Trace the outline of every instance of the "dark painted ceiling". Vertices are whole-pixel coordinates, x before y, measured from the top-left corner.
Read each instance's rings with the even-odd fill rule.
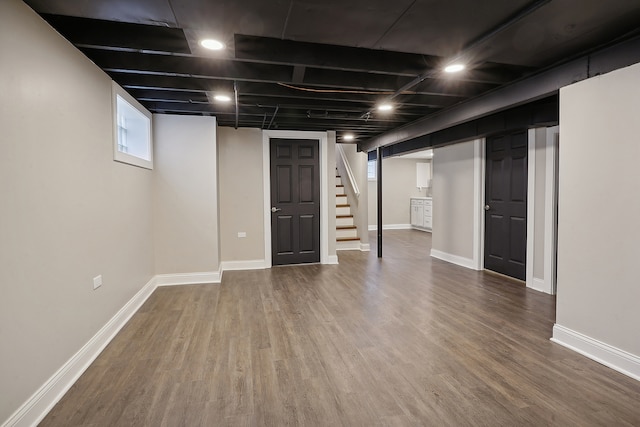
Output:
[[[346,132],[353,132],[359,142],[477,96],[604,45],[637,35],[640,21],[640,0],[349,0],[25,0],[29,5],[153,113],[215,115],[222,126],[307,130],[337,130],[339,138]],[[445,75],[440,68],[455,58],[468,63],[468,69],[460,74]],[[197,43],[202,38],[216,38],[225,42],[228,48],[221,52],[207,51]],[[391,113],[378,112],[374,107],[382,100],[391,98],[395,108]],[[229,93],[233,101],[225,105],[211,101],[214,93]],[[237,111],[234,100],[237,91]]]

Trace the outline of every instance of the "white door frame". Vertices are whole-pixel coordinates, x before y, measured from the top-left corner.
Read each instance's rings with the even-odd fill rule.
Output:
[[[555,126],[546,129],[546,165],[545,188],[545,201],[544,260],[544,270],[545,282],[547,289],[545,292],[555,295],[557,290],[557,259],[556,255],[557,251],[557,232],[558,220],[557,222],[558,202],[557,192],[558,186],[558,162],[559,140],[559,126]]]
[[[535,155],[536,131],[541,129],[529,129],[528,134],[528,173],[527,206],[527,248],[526,271],[526,286],[539,291],[551,294],[556,294],[557,202],[557,180],[558,126],[544,128],[546,138],[545,151],[545,188],[544,211],[544,278],[534,278],[535,232],[535,182],[536,162]],[[475,186],[474,191],[474,256],[473,263],[477,270],[484,270],[485,218],[484,208],[485,198],[486,170],[486,138],[475,140],[474,157]]]
[[[528,164],[529,169],[528,176],[527,238],[527,264],[526,283],[527,287],[549,294],[556,294],[556,267],[557,199],[556,195],[557,183],[557,174],[558,126],[533,129],[529,129]],[[535,158],[536,150],[536,132],[544,135],[545,165],[544,188],[543,242],[535,242],[536,229],[535,222],[536,162]],[[535,245],[543,244],[543,277],[534,277],[534,257]]]
[[[535,233],[535,211],[536,205],[535,201],[536,183],[536,135],[537,129],[533,128],[528,130],[528,150],[527,154],[528,160],[527,173],[528,179],[527,202],[527,229],[526,236],[527,240],[526,247],[526,286],[530,288],[537,289],[540,285],[534,277]]]
[[[264,130],[262,134],[263,136],[263,162],[264,216],[265,266],[272,267],[271,203],[270,158],[270,138],[293,139],[305,139],[318,140],[320,156],[319,162],[320,168],[320,261],[323,264],[337,264],[337,256],[329,257],[329,233],[328,220],[329,216],[328,183],[328,174],[327,170],[328,158],[328,134],[324,132],[285,131],[275,130]]]
[[[485,213],[484,209],[485,201],[485,187],[486,155],[486,138],[481,138],[474,141],[474,209],[473,260],[474,269],[479,270],[484,270],[484,251],[485,229]]]

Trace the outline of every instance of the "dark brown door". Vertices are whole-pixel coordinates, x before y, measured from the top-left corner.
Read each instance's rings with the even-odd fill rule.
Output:
[[[315,140],[285,139],[270,139],[271,163],[271,189],[272,265],[282,265],[320,262],[320,182],[319,159],[319,142]]]
[[[487,137],[486,149],[485,230],[485,253],[484,258],[485,268],[494,271],[523,280],[526,274],[527,188],[527,152],[528,132],[526,130],[504,135]]]

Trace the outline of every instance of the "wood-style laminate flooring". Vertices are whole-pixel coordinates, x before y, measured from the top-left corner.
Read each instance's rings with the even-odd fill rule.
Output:
[[[339,251],[340,266],[311,265],[225,273],[221,285],[200,285],[158,288],[40,425],[47,426],[388,426],[625,426],[640,425],[640,383],[549,341],[555,316],[555,297],[526,289],[522,284],[488,274],[465,269],[429,257],[430,233],[404,230],[384,232],[384,259],[378,260],[375,252]]]

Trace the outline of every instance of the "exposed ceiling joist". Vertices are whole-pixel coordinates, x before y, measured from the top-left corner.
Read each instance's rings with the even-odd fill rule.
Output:
[[[460,104],[453,107],[379,135],[361,144],[360,149],[367,152],[382,147],[406,141],[443,130],[481,117],[545,97],[557,93],[560,88],[580,81],[598,74],[605,73],[621,67],[630,65],[640,62],[640,37],[636,37],[625,42],[593,53],[566,63],[497,90]],[[598,69],[592,69],[591,63],[596,58],[598,62]]]
[[[107,47],[130,48],[128,49],[170,52],[180,54],[191,54],[191,50],[188,44],[182,29],[158,25],[143,25],[131,23],[96,19],[89,19],[67,16],[44,14],[43,17],[66,38],[72,41],[77,45],[91,45]]]
[[[357,8],[352,1],[311,2],[299,0],[268,2],[262,0],[172,1],[140,0],[83,2],[81,7],[66,0],[23,0],[153,113],[216,115],[221,126],[252,127],[305,130],[333,130],[352,133],[362,142],[394,129],[406,136],[404,125],[426,116],[425,122],[442,120],[442,110],[448,113],[476,98],[490,101],[481,109],[498,108],[491,94],[539,73],[558,61],[584,54],[595,46],[630,38],[640,19],[640,2],[623,0],[577,2],[573,0],[461,0],[454,2],[368,0]],[[447,76],[440,71],[444,64],[464,52],[467,71]],[[202,38],[218,38],[228,49],[216,52],[207,51],[199,43]],[[393,96],[394,111],[385,114],[373,109],[386,97]],[[212,101],[216,93],[223,92],[237,102],[225,106]],[[590,67],[592,71],[614,59],[592,56]],[[451,117],[449,123],[461,118]]]

